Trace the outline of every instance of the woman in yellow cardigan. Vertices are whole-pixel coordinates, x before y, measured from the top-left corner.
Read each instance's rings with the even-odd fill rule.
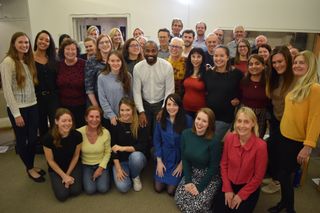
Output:
[[[317,71],[317,63],[316,58],[312,52],[308,51],[303,51],[294,57],[293,68],[294,75],[297,79],[297,83],[291,92],[289,92],[285,99],[285,110],[280,125],[281,135],[278,150],[279,169],[278,173],[281,186],[281,201],[275,206],[267,210],[270,212],[279,212],[286,207],[286,212],[295,212],[294,207],[294,200],[293,177],[294,171],[301,165],[307,161],[313,148],[315,148],[320,133],[320,129],[319,125],[320,121],[320,109],[319,105],[320,101],[320,86]]]

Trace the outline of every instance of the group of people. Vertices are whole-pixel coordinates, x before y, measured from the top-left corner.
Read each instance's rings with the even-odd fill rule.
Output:
[[[26,168],[27,175],[36,182],[44,182],[46,172],[34,165],[35,147],[40,138],[49,168],[48,172],[56,198],[61,202],[84,191],[88,194],[107,193],[112,181],[120,192],[128,192],[132,187],[136,191],[142,191],[141,174],[149,159],[154,162],[154,188],[156,192],[165,191],[174,198],[179,209],[184,212],[239,212],[253,212],[259,197],[260,189],[266,173],[272,178],[262,190],[266,192],[281,187],[281,201],[267,211],[277,213],[284,209],[288,212],[294,212],[293,174],[299,166],[307,162],[312,150],[316,145],[320,131],[319,125],[320,119],[320,88],[316,56],[308,50],[292,54],[287,46],[270,47],[265,36],[258,36],[253,47],[245,37],[243,26],[234,27],[234,40],[227,45],[223,45],[223,32],[220,28],[205,37],[206,25],[203,21],[196,24],[196,33],[189,28],[181,33],[183,26],[181,19],[174,19],[172,23],[172,33],[164,27],[158,31],[159,43],[145,39],[142,28],[135,28],[133,37],[124,41],[119,28],[113,28],[109,34],[101,34],[95,25],[88,28],[88,36],[83,43],[87,53],[80,55],[79,43],[64,34],[59,40],[58,55],[51,34],[43,29],[35,38],[33,53],[30,40],[24,32],[16,32],[12,37],[7,55],[1,64],[1,77],[9,116],[16,138],[16,149]],[[269,136],[266,143],[263,139],[269,125]]]

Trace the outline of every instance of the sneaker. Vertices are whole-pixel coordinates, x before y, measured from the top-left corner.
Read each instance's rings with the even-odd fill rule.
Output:
[[[271,194],[275,193],[279,191],[280,191],[281,187],[280,188],[280,183],[275,181],[272,181],[271,183],[261,188],[261,189],[264,193]]]
[[[262,182],[264,185],[268,185],[269,184],[273,181],[272,178],[264,178]]]
[[[132,179],[133,183],[133,187],[134,191],[136,191],[137,192],[142,190],[142,184],[139,176],[137,176],[137,177]]]

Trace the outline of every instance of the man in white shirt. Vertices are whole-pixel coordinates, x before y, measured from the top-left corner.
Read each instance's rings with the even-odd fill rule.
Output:
[[[207,49],[205,44],[206,36],[205,38],[205,33],[207,28],[206,24],[203,22],[198,22],[196,25],[196,34],[197,34],[195,39],[193,43],[193,47],[199,47],[203,49],[205,52]]]
[[[157,44],[153,41],[149,41],[145,44],[144,51],[144,55],[145,59],[135,65],[133,73],[133,93],[134,99],[137,109],[139,113],[139,122],[142,127],[148,126],[152,128],[154,121],[160,119],[162,114],[163,102],[166,97],[170,94],[175,92],[174,89],[174,79],[173,68],[169,62],[161,58],[157,57],[158,53],[158,49]]]

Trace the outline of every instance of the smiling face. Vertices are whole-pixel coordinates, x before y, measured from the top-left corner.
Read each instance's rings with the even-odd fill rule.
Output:
[[[113,38],[112,37],[112,42],[116,45],[121,43],[122,41],[122,36],[120,32],[118,31],[116,31],[116,32]]]
[[[169,44],[170,36],[168,33],[169,32],[161,31],[158,33],[158,37],[160,46],[167,46]]]
[[[180,33],[183,27],[182,22],[178,20],[176,20],[172,25],[172,33],[176,36],[178,36]]]
[[[76,59],[77,55],[77,49],[76,45],[72,43],[72,44],[65,46],[64,51],[64,55],[66,60],[70,61],[74,61]]]
[[[98,48],[102,54],[103,53],[106,54],[110,52],[111,50],[111,42],[107,36],[103,36],[105,37],[102,37],[98,43]]]
[[[184,41],[184,45],[185,47],[189,47],[192,46],[194,39],[194,37],[192,33],[184,33],[182,37],[183,41]]]
[[[169,48],[170,56],[175,57],[180,57],[182,55],[183,47],[184,45],[183,40],[177,38],[173,38],[171,42]]]
[[[44,51],[47,50],[50,44],[50,39],[49,35],[45,33],[41,33],[38,37],[36,43],[37,41],[37,49]]]
[[[131,107],[123,103],[120,106],[119,112],[121,120],[121,121],[129,123],[132,122],[133,116],[133,111]]]
[[[55,119],[55,124],[57,125],[59,133],[64,136],[69,134],[70,131],[72,127],[73,123],[71,115],[70,115],[66,113],[64,114],[63,114],[58,118],[60,119]]]
[[[227,63],[229,59],[228,55],[227,54],[225,49],[223,48],[217,48],[214,53],[214,58],[213,56],[215,66],[219,69],[224,70],[226,70]]]
[[[191,62],[194,68],[195,69],[199,69],[203,60],[202,55],[200,55],[200,54],[196,52],[192,54],[191,57]]]
[[[133,37],[136,38],[142,35],[144,35],[144,34],[141,30],[137,28],[138,29],[135,29],[133,33]]]
[[[197,36],[204,36],[206,29],[206,27],[204,23],[198,23],[196,26],[196,30]]]
[[[272,58],[272,66],[276,71],[279,75],[284,74],[287,68],[287,64],[285,59],[283,55],[284,54],[279,53],[275,54]]]
[[[296,56],[293,63],[293,72],[295,76],[300,77],[304,76],[307,72],[308,71],[308,67],[309,67],[306,61],[304,56],[302,55],[298,55],[300,56]]]
[[[238,47],[238,51],[241,56],[247,56],[249,49],[247,45],[245,45],[247,44],[243,42],[239,42]]]
[[[85,119],[87,123],[88,126],[93,129],[97,129],[99,126],[101,122],[101,116],[99,111],[97,110],[91,110],[88,114]]]
[[[263,47],[259,47],[258,54],[258,55],[262,56],[265,62],[267,62],[270,56],[270,52],[268,51],[269,50]]]
[[[95,55],[96,51],[96,46],[94,42],[90,40],[85,42],[84,43],[87,55],[90,56],[91,56]]]
[[[158,50],[156,44],[151,43],[147,43],[145,46],[144,52],[144,56],[148,64],[151,65],[155,64],[157,61]]]
[[[210,34],[206,39],[205,43],[207,47],[209,53],[213,54],[216,47],[219,43],[219,39],[218,36],[217,36],[214,34]]]
[[[139,41],[133,40],[132,40],[129,45],[129,46],[128,50],[129,54],[137,56],[139,55],[141,48],[139,43],[137,42]]]
[[[108,63],[110,67],[112,72],[118,74],[120,71],[120,69],[122,65],[121,59],[116,55],[111,53],[111,54],[108,59],[107,63]]]
[[[167,101],[166,105],[166,109],[168,113],[171,118],[175,118],[175,117],[179,110],[179,106],[174,101],[172,98],[169,98]]]
[[[241,137],[249,137],[252,133],[253,129],[255,125],[254,122],[250,117],[243,113],[239,113],[237,117],[236,116],[235,130],[237,134]]]
[[[20,36],[15,40],[14,45],[15,48],[18,53],[18,54],[20,58],[21,59],[22,59],[24,54],[28,53],[28,51],[30,47],[30,45],[29,40],[27,36],[23,35],[24,36]]]
[[[205,134],[209,125],[208,116],[208,115],[201,111],[197,114],[197,115],[194,122],[195,127],[197,135],[201,136]]]
[[[251,58],[249,62],[248,63],[248,69],[249,73],[253,76],[260,76],[262,73],[265,67],[264,66],[260,61],[255,58]]]

